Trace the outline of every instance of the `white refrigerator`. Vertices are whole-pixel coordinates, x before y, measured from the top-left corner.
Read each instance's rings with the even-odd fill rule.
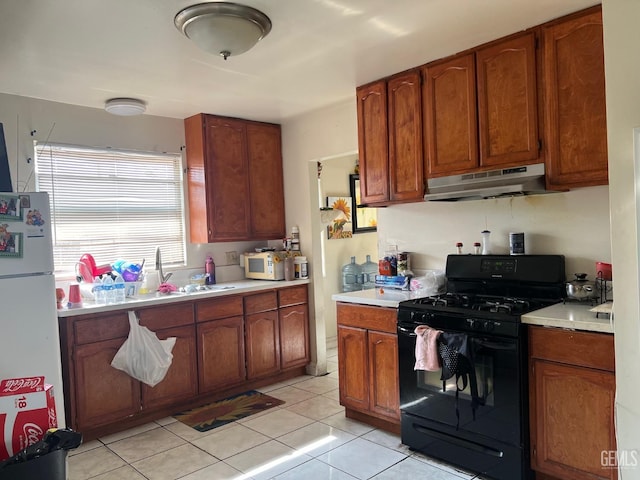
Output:
[[[52,242],[52,223],[48,193],[0,193],[0,379],[37,376],[45,376],[45,383],[53,385],[59,427],[65,427],[61,360],[56,302]]]

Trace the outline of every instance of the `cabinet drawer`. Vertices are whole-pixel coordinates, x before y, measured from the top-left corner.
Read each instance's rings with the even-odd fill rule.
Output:
[[[562,363],[599,369],[614,372],[615,368],[614,347],[614,337],[610,334],[565,330],[553,328],[531,326],[529,330],[529,343],[530,357],[548,360]]]
[[[397,314],[397,310],[392,308],[337,303],[337,317],[338,325],[342,325],[368,329],[392,333],[396,333]]]
[[[206,300],[196,303],[196,321],[201,322],[211,320],[243,315],[243,304],[241,296],[229,297]]]
[[[249,314],[277,309],[277,297],[275,291],[271,291],[253,295],[244,296],[244,308],[245,314]]]
[[[148,328],[152,331],[156,331],[162,329],[194,324],[193,302],[184,303],[159,307],[148,308],[139,310],[136,313],[139,319],[140,324]]]
[[[307,295],[308,289],[307,285],[302,285],[294,287],[285,288],[278,290],[278,302],[280,307],[284,306],[300,304],[307,303]]]
[[[93,315],[86,317],[82,317],[74,321],[74,326],[75,342],[77,345],[91,343],[124,337],[127,337],[129,333],[129,326],[128,315],[126,311],[122,311],[101,315]]]

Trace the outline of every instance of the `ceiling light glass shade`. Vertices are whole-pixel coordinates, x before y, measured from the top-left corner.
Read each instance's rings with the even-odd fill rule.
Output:
[[[108,100],[105,104],[105,110],[112,114],[124,116],[131,116],[144,113],[146,109],[145,103],[141,100],[129,98],[115,98]]]
[[[177,28],[200,48],[205,51],[225,58],[242,54],[250,49],[271,31],[271,21],[265,14],[253,8],[243,5],[226,2],[209,2],[195,5],[185,8],[176,15],[174,22]]]

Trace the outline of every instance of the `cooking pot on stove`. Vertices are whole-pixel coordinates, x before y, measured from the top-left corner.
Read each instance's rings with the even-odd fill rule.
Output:
[[[568,299],[587,300],[597,297],[598,293],[594,282],[587,280],[587,273],[576,273],[574,280],[566,282],[566,291]]]

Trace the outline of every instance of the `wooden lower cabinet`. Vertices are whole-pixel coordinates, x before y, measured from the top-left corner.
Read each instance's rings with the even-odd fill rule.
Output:
[[[176,337],[172,363],[164,379],[153,388],[112,367],[110,362],[129,335],[129,322],[126,310],[59,318],[66,417],[69,427],[82,433],[86,440],[122,430],[238,393],[303,374],[309,359],[307,284],[300,286],[272,289],[267,292],[248,295],[228,295],[198,300],[187,299],[161,306],[140,308],[136,312],[141,324],[156,333],[159,339]]]
[[[246,378],[244,338],[244,322],[242,316],[228,318],[197,324],[198,362],[199,368],[198,379],[199,393],[205,393],[225,388],[242,383]]]
[[[284,369],[307,364],[310,358],[309,345],[309,330],[308,323],[307,304],[284,307],[279,308],[279,328],[280,354],[281,368]]]
[[[369,374],[367,350],[367,330],[360,328],[356,328],[338,325],[338,342],[339,394],[340,402],[343,406],[365,411],[369,411]]]
[[[272,374],[280,370],[280,350],[278,316],[278,312],[274,310],[245,316],[246,336],[247,378],[250,379],[258,378]]]
[[[567,480],[598,479],[617,480],[617,469],[602,466],[602,453],[616,451],[614,418],[615,384],[613,336],[608,334],[581,332],[539,327],[530,327],[530,401],[531,455],[532,468],[543,475],[538,478],[554,477]]]
[[[172,351],[173,359],[170,367],[164,379],[154,387],[141,383],[142,393],[142,407],[147,408],[171,404],[183,399],[189,399],[197,394],[197,359],[195,329],[194,325],[159,330],[155,333],[161,341],[170,337],[176,337],[176,342]]]
[[[399,407],[399,384],[397,335],[374,331],[368,331],[368,362],[370,370],[369,384],[370,400],[370,409],[377,414],[400,420]]]
[[[126,337],[77,346],[74,354],[75,378],[75,418],[70,418],[75,430],[82,432],[93,427],[107,424],[136,414],[141,410],[139,382],[123,372],[112,367],[110,363],[118,350],[126,339]]]
[[[400,418],[397,336],[395,332],[397,309],[369,306],[338,303],[338,349],[339,391],[340,403],[347,408],[347,415],[358,419],[392,431],[398,431]]]

